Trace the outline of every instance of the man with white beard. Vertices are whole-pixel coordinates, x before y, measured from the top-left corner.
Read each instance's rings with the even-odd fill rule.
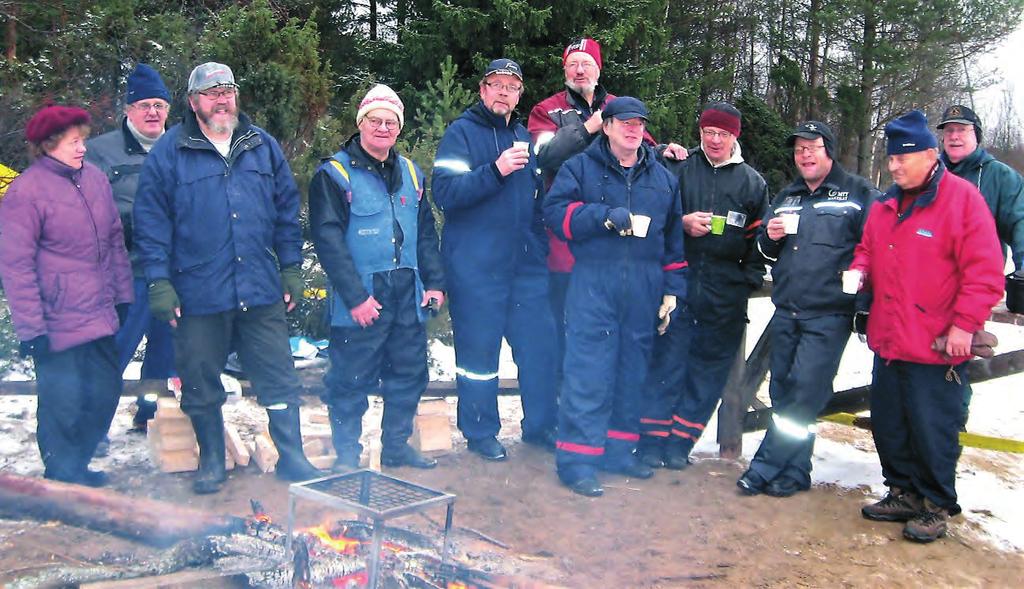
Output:
[[[152,149],[144,164],[134,210],[136,243],[148,286],[148,295],[152,316],[169,322],[174,329],[176,368],[182,382],[181,408],[191,419],[200,449],[200,468],[192,487],[197,494],[218,492],[226,479],[222,406],[226,398],[219,376],[230,351],[236,350],[260,404],[268,410],[270,433],[280,455],[276,468],[278,478],[292,481],[312,479],[322,474],[304,458],[299,426],[299,383],[292,360],[285,313],[294,308],[303,291],[299,194],[287,162],[276,140],[238,111],[238,86],[229,66],[211,62],[196,66],[189,78],[188,103],[194,114],[168,130]]]

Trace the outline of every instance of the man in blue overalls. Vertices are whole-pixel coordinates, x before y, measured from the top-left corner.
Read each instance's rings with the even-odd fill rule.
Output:
[[[425,322],[427,307],[436,309],[444,300],[444,285],[433,213],[423,194],[423,174],[411,160],[400,155],[393,149],[404,122],[404,105],[391,88],[377,84],[361,102],[356,119],[359,132],[319,168],[310,186],[310,221],[315,250],[332,286],[331,313],[330,369],[324,380],[336,456],[335,471],[357,469],[362,448],[360,441],[362,418],[368,407],[367,395],[380,389],[384,399],[381,463],[386,466],[434,467],[437,463],[408,445],[415,410],[428,381]]]

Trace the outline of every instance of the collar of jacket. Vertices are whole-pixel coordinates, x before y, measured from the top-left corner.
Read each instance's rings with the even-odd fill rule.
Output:
[[[497,115],[492,112],[484,106],[482,100],[478,100],[476,104],[470,107],[467,112],[471,118],[475,119],[483,125],[498,129],[513,128],[519,124],[519,118],[515,110],[506,123],[505,117]]]
[[[946,168],[941,159],[938,159],[931,176],[924,189],[917,197],[912,205],[903,216],[907,218],[914,209],[929,206],[934,200],[936,196],[939,183],[946,170]],[[879,198],[879,201],[899,213],[899,197],[902,196],[903,191],[898,185],[894,184]]]
[[[703,161],[711,168],[721,168],[726,166],[739,164],[744,162],[740,145],[738,139],[734,144],[733,150],[729,158],[717,165],[713,163],[704,151],[702,141],[698,150],[703,157]],[[690,157],[694,157],[692,151]]]
[[[85,165],[84,160],[82,167],[77,169],[67,165],[47,154],[42,154],[35,162],[46,170],[56,174],[70,179],[74,179],[80,175]]]
[[[124,141],[125,151],[127,154],[136,155],[147,155],[147,153],[135,137],[128,128],[128,120],[126,116],[122,120],[121,128]]]
[[[594,99],[592,104],[588,103],[583,95],[568,87],[566,87],[567,102],[584,114],[589,118],[594,111],[603,109],[608,97],[608,92],[602,85],[598,84],[595,88],[594,95]]]
[[[590,158],[614,170],[625,176],[625,169],[619,163],[618,158],[611,152],[609,140],[605,135],[601,134],[600,138],[594,141],[584,150]],[[656,155],[653,149],[645,143],[641,143],[641,145],[638,149],[638,159],[635,165],[631,168],[634,175],[646,169],[655,159]]]
[[[959,162],[954,164],[950,161],[946,152],[942,151],[941,158],[943,163],[949,171],[959,176],[962,176],[973,168],[978,167],[984,164],[989,160],[994,158],[983,148],[979,146],[975,151]]]
[[[385,181],[388,192],[393,193],[399,189],[402,182],[402,169],[396,165],[398,153],[395,149],[391,148],[385,161],[381,162],[365,151],[360,141],[360,134],[356,133],[347,140],[343,148],[350,158],[350,165],[368,170],[379,174]]]
[[[196,115],[192,113],[183,117],[182,130],[178,137],[178,146],[184,148],[217,150],[199,127]],[[236,145],[243,140],[255,136],[258,140],[246,148],[250,148],[260,144],[259,136],[255,131],[248,116],[244,113],[240,112],[238,116],[239,122],[233,133],[231,138],[229,155],[230,157]]]

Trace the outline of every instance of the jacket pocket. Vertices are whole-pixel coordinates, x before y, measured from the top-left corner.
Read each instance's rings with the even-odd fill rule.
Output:
[[[823,245],[837,248],[849,245],[849,224],[851,219],[850,210],[846,208],[828,207],[816,207],[813,211],[813,223],[811,235],[811,243],[818,245]]]

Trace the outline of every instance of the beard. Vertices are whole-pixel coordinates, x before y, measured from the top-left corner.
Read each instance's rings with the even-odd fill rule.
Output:
[[[202,109],[196,109],[195,113],[198,119],[207,127],[216,134],[227,134],[232,133],[238,125],[239,120],[236,108],[232,109],[229,105],[225,107],[215,107],[206,111]],[[213,115],[221,112],[230,114],[230,118],[225,123],[217,123],[213,121]]]
[[[597,80],[581,84],[577,84],[570,80],[566,80],[565,85],[566,87],[580,95],[589,95],[594,93],[598,84]]]

